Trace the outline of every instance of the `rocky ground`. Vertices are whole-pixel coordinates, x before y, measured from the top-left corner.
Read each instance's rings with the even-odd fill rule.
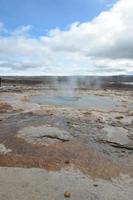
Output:
[[[48,88],[41,85],[30,86],[23,85],[19,86],[9,87],[8,86],[0,88],[0,181],[0,200],[11,199],[11,200],[32,199],[48,199],[52,200],[70,198],[74,200],[76,199],[91,200],[95,199],[124,200],[132,200],[133,198],[133,104],[133,94],[132,90],[107,89],[90,90],[67,90]],[[33,101],[34,96],[47,98],[50,102],[56,96],[60,97],[65,96],[64,104],[56,103],[43,103],[39,101]],[[92,97],[88,108],[84,102],[77,106],[73,104],[69,105],[65,102],[71,101],[70,97],[76,98],[91,97]],[[92,99],[100,99],[96,105],[96,107]],[[100,104],[102,98],[105,102]]]

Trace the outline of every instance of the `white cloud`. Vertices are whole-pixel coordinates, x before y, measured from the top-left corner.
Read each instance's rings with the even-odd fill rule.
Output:
[[[84,23],[73,23],[64,31],[58,29],[50,30],[48,36],[42,36],[38,38],[32,38],[28,32],[33,28],[29,25],[20,27],[15,30],[7,37],[1,36],[0,39],[0,65],[1,73],[5,75],[13,74],[22,75],[54,75],[58,74],[77,75],[91,75],[89,74],[97,75],[106,74],[133,74],[133,4],[133,0],[119,0],[112,8],[107,11],[102,13],[91,21]],[[0,24],[0,30],[3,25]]]
[[[24,36],[25,34],[25,37],[32,28],[32,26],[30,25],[26,25],[28,26],[23,26],[19,27],[13,31],[12,32],[11,34],[15,36]]]
[[[0,33],[7,32],[7,30],[2,22],[0,22]]]

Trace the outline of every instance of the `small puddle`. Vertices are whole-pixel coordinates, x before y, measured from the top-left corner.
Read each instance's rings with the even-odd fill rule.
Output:
[[[15,99],[15,95],[4,95],[0,97],[0,100],[9,101],[14,101]]]
[[[49,105],[66,106],[86,108],[99,109],[103,109],[110,110],[114,109],[119,106],[121,106],[121,103],[115,100],[110,97],[99,96],[91,95],[82,97],[62,96],[50,96],[41,95],[37,96],[32,96],[31,98],[31,102],[40,104],[41,105]]]
[[[124,145],[128,144],[130,141],[128,137],[128,131],[125,129],[121,127],[116,127],[106,126],[106,127],[102,129],[106,132],[107,132],[107,140],[111,142],[120,143],[118,144]]]

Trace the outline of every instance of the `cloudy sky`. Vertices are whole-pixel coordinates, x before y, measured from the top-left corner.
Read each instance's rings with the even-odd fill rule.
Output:
[[[0,75],[83,75],[113,75],[124,74],[133,75],[133,0],[66,0],[22,0],[0,0]]]

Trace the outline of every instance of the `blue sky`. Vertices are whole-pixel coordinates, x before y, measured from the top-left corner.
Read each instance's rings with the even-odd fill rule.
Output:
[[[29,24],[33,26],[32,30],[32,34],[33,36],[37,36],[47,32],[47,30],[56,28],[57,27],[64,29],[70,24],[74,23],[75,22],[84,22],[89,21],[92,19],[104,10],[106,10],[117,1],[115,0],[0,0],[0,21],[1,21],[11,30],[19,26],[25,25],[29,25]]]
[[[83,75],[116,75],[133,74],[133,0],[0,0],[0,75]]]

